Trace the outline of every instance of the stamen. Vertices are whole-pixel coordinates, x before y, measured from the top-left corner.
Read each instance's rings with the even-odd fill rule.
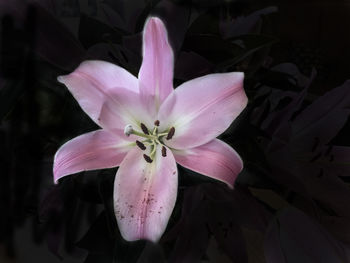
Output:
[[[141,142],[137,140],[136,139],[136,143],[138,147],[142,150],[145,150],[146,148],[146,146]]]
[[[142,130],[144,133],[144,134],[149,135],[148,128],[144,125],[146,124],[141,123],[140,125]]]
[[[154,161],[148,156],[149,155],[143,154],[143,156],[146,161],[146,162],[151,163]]]
[[[159,128],[155,127],[154,128],[152,132],[152,135],[155,135],[156,137],[157,133],[157,129]]]
[[[159,126],[160,125],[160,121],[158,120],[157,119],[154,123],[155,126]]]
[[[129,125],[126,125],[124,129],[124,133],[126,136],[130,136],[130,134],[132,134],[134,130],[133,129],[132,125],[128,124]]]
[[[162,156],[165,157],[166,157],[166,153],[167,153],[166,149],[163,145],[162,147]]]
[[[175,132],[175,128],[173,127],[172,126],[168,133],[166,139],[169,140],[173,137]]]

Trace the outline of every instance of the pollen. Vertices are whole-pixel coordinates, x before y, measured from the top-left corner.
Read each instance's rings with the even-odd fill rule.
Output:
[[[160,125],[160,121],[158,120],[157,119],[154,123],[155,126],[159,126]]]
[[[137,140],[136,139],[136,144],[141,150],[145,150],[146,148],[146,146],[141,142]]]
[[[146,162],[151,163],[154,161],[150,158],[151,157],[145,154],[143,154],[143,156],[146,161]]]
[[[172,126],[168,133],[166,139],[169,140],[174,136],[175,132],[175,128],[173,127]]]
[[[162,153],[162,156],[165,157],[166,157],[167,154],[166,147],[162,146],[162,151],[161,149]]]
[[[148,129],[145,124],[141,123],[140,125],[142,130],[144,134],[149,135],[149,133]]]

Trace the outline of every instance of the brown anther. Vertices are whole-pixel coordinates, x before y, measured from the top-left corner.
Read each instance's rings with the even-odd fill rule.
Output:
[[[175,132],[175,128],[173,127],[171,127],[167,135],[166,139],[169,140],[173,137]]]
[[[143,155],[144,159],[149,163],[152,163],[153,161],[148,155],[144,154]]]
[[[137,140],[136,139],[136,144],[141,150],[145,150],[146,148],[146,146],[141,142]]]
[[[155,126],[159,126],[160,125],[160,121],[158,120],[157,119],[154,123]]]
[[[163,145],[162,147],[162,151],[161,149],[162,153],[162,156],[165,157],[166,157],[166,152],[167,154],[166,149]]]
[[[141,123],[140,125],[142,130],[144,134],[149,135],[149,132],[145,124]]]

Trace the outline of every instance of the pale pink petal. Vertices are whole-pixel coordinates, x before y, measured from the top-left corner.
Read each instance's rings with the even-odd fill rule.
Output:
[[[240,113],[245,107],[247,103],[247,98],[243,88],[243,84],[244,74],[239,72],[232,73],[212,74],[188,81],[178,87],[174,91],[164,102],[161,106],[159,113],[160,127],[159,131],[165,131],[173,126],[175,129],[175,134],[171,140],[165,140],[165,143],[172,148],[182,149],[195,147],[210,141],[226,130],[232,122]]]
[[[100,114],[98,118],[98,124],[102,127],[112,131],[116,129],[123,130],[127,124],[131,124],[135,130],[141,131],[140,124],[141,126],[141,122],[151,129],[154,125],[154,121],[156,120],[156,115],[154,111],[152,112],[148,111],[146,106],[138,94],[132,92],[122,88],[117,88],[113,93],[113,98],[105,101],[102,107]]]
[[[105,103],[111,101],[122,104],[124,109],[126,104],[127,103],[123,103],[125,95],[126,96],[130,97],[129,102],[133,100],[136,105],[139,105],[138,98],[138,83],[136,77],[135,77],[123,69],[111,63],[100,61],[85,61],[73,72],[68,75],[58,77],[58,81],[66,85],[69,90],[82,108],[97,124],[103,127],[103,123],[99,120],[102,108]],[[121,116],[116,116],[116,122],[118,122]],[[120,108],[120,105],[115,106]]]
[[[145,24],[143,38],[143,61],[140,69],[139,76],[140,93],[142,94],[142,97],[158,109],[160,105],[173,90],[173,67],[174,62],[172,49],[168,41],[167,32],[163,23],[158,17],[150,17]]]
[[[83,171],[90,170],[109,168],[118,166],[124,158],[126,154],[135,143],[135,138],[131,136],[127,137],[123,134],[112,133],[102,130],[90,132],[79,136],[67,142],[59,148],[54,157],[54,178],[55,184],[61,178],[65,176]]]
[[[207,143],[197,147],[185,150],[173,150],[174,155],[177,163],[187,168],[212,178],[226,183],[229,187],[233,188],[235,180],[243,167],[243,163],[238,153],[232,148],[221,140],[215,139]]]
[[[144,152],[149,154],[149,148],[144,151],[137,148],[132,149],[123,160],[117,173],[114,184],[114,209],[120,231],[125,240],[130,241],[141,239],[146,239],[155,242],[159,240],[165,229],[175,204],[177,193],[177,180],[178,180],[176,163],[172,153],[168,148],[166,157],[162,157],[161,147],[158,147],[155,158],[152,163],[148,163],[143,157]]]

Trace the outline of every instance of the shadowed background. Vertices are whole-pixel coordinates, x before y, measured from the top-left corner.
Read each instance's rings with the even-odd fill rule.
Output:
[[[12,1],[0,0],[0,122],[0,262],[212,262],[264,262],[268,263],[299,262],[350,262],[350,191],[349,187],[350,157],[349,125],[350,95],[350,66],[349,3],[345,1],[281,1],[161,0],[128,2],[120,0],[60,0]],[[150,15],[158,15],[165,21],[175,56],[175,87],[187,80],[214,72],[245,71],[245,89],[250,100],[247,108],[220,138],[235,148],[243,158],[245,167],[237,180],[233,192],[222,184],[179,166],[179,184],[178,199],[166,231],[158,245],[143,241],[129,243],[122,240],[115,221],[112,202],[114,177],[117,168],[81,173],[64,178],[58,185],[53,185],[52,165],[54,153],[63,143],[83,133],[96,129],[96,125],[86,116],[66,88],[57,82],[56,76],[71,73],[83,60],[96,59],[110,61],[137,75],[141,60],[141,33],[145,19]]]

